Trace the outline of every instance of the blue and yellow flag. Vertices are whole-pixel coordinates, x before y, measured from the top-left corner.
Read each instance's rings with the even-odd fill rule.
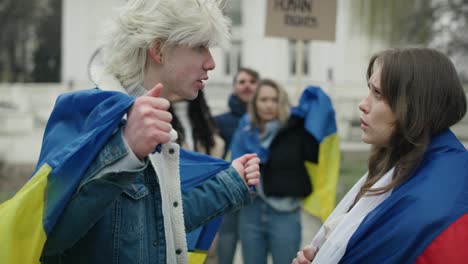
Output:
[[[337,129],[334,109],[331,101],[327,94],[319,87],[309,86],[303,92],[300,98],[298,106],[292,108],[291,114],[304,118],[304,125],[306,129],[319,143],[319,148],[318,163],[305,161],[305,165],[311,180],[313,188],[313,193],[304,199],[304,209],[308,212],[320,218],[323,223],[333,210],[335,206],[336,190],[339,172],[340,159],[339,140],[337,133]]]
[[[220,171],[229,167],[230,163],[220,159],[187,150],[181,148],[179,162],[181,182],[181,191],[185,192],[189,191],[214,175]],[[204,263],[209,249],[220,226],[222,221],[222,217],[217,217],[205,225],[194,230],[186,235],[187,239],[188,255],[189,263],[192,264]]]
[[[86,170],[118,126],[127,110],[134,103],[134,98],[122,93],[91,89],[62,95],[58,99],[47,125],[44,136],[40,156],[37,167],[31,178],[18,192],[13,198],[0,205],[0,263],[38,263],[45,243],[57,220],[68,203],[71,197],[76,190]],[[182,150],[180,156],[180,166],[182,191],[188,190],[201,183],[221,170],[228,167],[229,163],[203,155]],[[198,230],[196,235],[188,235],[189,250],[205,252],[214,237],[213,230],[217,230],[218,219]]]
[[[297,106],[291,109],[291,114],[304,119],[304,129],[313,136],[319,144],[318,155],[318,163],[305,161],[305,166],[312,185],[313,192],[304,199],[304,209],[309,213],[318,217],[324,222],[334,209],[335,205],[336,190],[339,172],[340,156],[339,141],[334,110],[330,99],[321,88],[310,86],[304,90]],[[245,153],[256,153],[262,162],[266,162],[269,157],[269,149],[261,145],[258,139],[258,128],[250,128],[250,117],[247,113],[240,121],[231,146],[232,158],[236,158]],[[242,143],[236,141],[242,138]]]

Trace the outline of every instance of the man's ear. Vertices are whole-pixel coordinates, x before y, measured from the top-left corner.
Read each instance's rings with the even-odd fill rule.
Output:
[[[156,63],[160,64],[163,62],[162,47],[163,45],[161,41],[155,41],[153,45],[152,44],[148,50],[148,52],[150,56]]]

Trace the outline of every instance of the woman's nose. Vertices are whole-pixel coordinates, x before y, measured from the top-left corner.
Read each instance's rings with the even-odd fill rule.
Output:
[[[369,109],[368,103],[367,101],[368,97],[365,97],[358,105],[359,110],[363,112],[364,113],[368,113]]]

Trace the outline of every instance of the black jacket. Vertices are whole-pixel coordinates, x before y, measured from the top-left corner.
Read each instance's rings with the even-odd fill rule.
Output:
[[[262,167],[263,183],[264,191],[267,196],[271,196],[282,197],[286,196],[299,197],[305,197],[312,192],[312,184],[307,170],[304,164],[305,161],[318,162],[318,158],[319,144],[315,138],[304,129],[304,119],[291,115],[286,125],[281,129],[273,140],[269,148],[270,156],[267,162]]]

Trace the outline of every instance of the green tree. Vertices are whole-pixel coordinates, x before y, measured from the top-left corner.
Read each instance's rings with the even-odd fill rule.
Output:
[[[42,18],[42,22],[39,26],[38,30],[37,39],[38,46],[34,54],[34,69],[32,73],[32,77],[35,82],[60,82],[61,58],[61,10],[62,0],[50,0],[50,6],[53,12],[50,12]]]

